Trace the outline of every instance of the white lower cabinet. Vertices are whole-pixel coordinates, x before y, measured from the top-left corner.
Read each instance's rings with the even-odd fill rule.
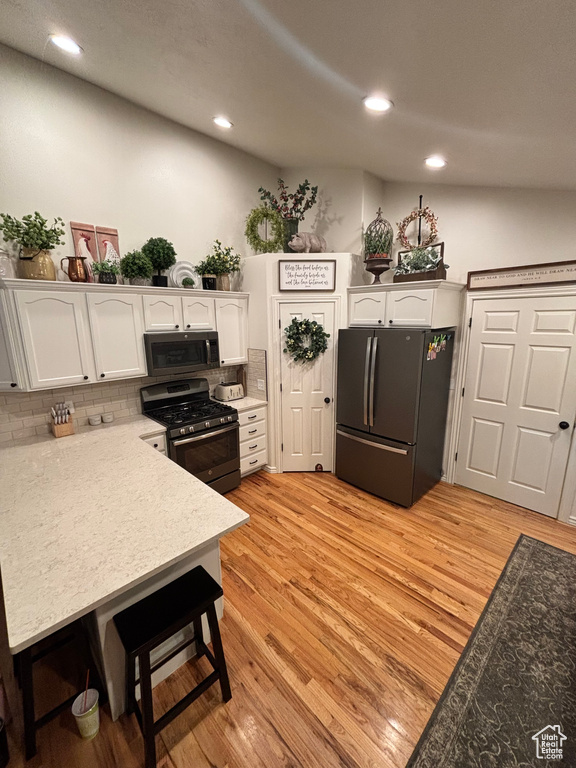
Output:
[[[263,405],[248,410],[239,412],[240,436],[240,453],[241,475],[246,475],[264,466],[267,462],[267,448],[266,425],[267,406]]]
[[[247,325],[248,303],[247,298],[228,297],[230,298],[215,298],[216,327],[218,334],[221,363],[223,365],[233,365],[247,362],[247,343],[248,329]]]
[[[104,295],[89,293],[87,296],[96,368],[96,379],[120,379],[138,376],[143,376],[147,373],[143,340],[144,326],[141,296],[132,294]]]
[[[95,380],[93,356],[90,341],[90,333],[85,294],[53,291],[22,291],[16,292],[16,302],[31,389],[47,389],[61,386],[72,385]]]
[[[167,451],[166,442],[166,433],[162,432],[148,437],[140,438],[146,443],[162,454],[166,455]]]

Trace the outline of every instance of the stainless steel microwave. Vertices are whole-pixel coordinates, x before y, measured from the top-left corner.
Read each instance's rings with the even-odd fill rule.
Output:
[[[163,376],[173,374],[180,374],[220,367],[218,336],[217,331],[181,331],[173,332],[144,333],[144,338],[148,372],[149,376]]]

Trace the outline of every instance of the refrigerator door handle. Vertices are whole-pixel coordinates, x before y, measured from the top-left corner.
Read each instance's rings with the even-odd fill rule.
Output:
[[[404,455],[408,455],[408,450],[396,448],[389,446],[377,443],[354,436],[340,430],[337,430],[337,434],[357,442],[368,445],[375,448],[398,454]]]
[[[372,341],[371,360],[370,382],[369,387],[369,426],[374,426],[374,398],[375,376],[375,371],[376,357],[378,342],[378,338],[374,337]]]
[[[363,416],[363,421],[364,425],[368,426],[368,410],[369,388],[370,358],[371,347],[373,339],[370,335],[367,339],[365,358],[364,381]]]

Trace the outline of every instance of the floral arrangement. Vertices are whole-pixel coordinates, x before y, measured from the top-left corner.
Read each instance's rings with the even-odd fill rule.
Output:
[[[416,247],[399,262],[395,269],[395,274],[409,274],[417,272],[424,272],[436,269],[442,261],[442,251],[438,250],[438,246],[429,246],[427,247]]]
[[[399,223],[397,223],[398,229],[398,234],[396,239],[407,249],[411,249],[416,247],[410,242],[406,236],[406,230],[410,223],[422,217],[428,225],[429,229],[429,235],[424,242],[417,246],[424,248],[432,244],[438,237],[438,221],[436,216],[428,206],[424,207],[413,211]]]
[[[284,329],[286,340],[286,347],[282,350],[291,356],[295,362],[308,362],[313,360],[326,351],[330,334],[325,332],[323,326],[315,321],[306,319],[300,320],[293,318],[289,326]],[[305,340],[309,340],[309,345],[305,344]]]
[[[285,226],[281,215],[277,210],[264,204],[254,209],[253,209],[247,218],[246,223],[245,235],[249,244],[255,252],[270,253],[274,253],[283,247],[285,235]],[[271,231],[271,237],[266,240],[261,238],[259,232],[259,226],[264,222],[270,223]]]
[[[172,243],[161,237],[151,238],[141,247],[142,253],[149,258],[158,275],[164,270],[168,269],[176,263],[176,252]]]
[[[194,268],[199,275],[220,275],[229,274],[240,270],[241,257],[240,254],[235,253],[233,247],[222,247],[222,242],[216,239],[212,247],[213,253],[210,254]]]
[[[153,273],[153,265],[149,258],[139,250],[135,250],[126,254],[121,260],[120,265],[120,269],[123,276],[131,279],[136,278],[150,278]]]
[[[289,219],[304,220],[304,214],[316,203],[318,190],[318,186],[311,186],[307,178],[299,185],[295,193],[289,193],[284,181],[280,177],[278,180],[278,198],[268,191],[261,187],[259,189],[261,200],[269,202],[273,209],[279,212],[283,219]]]
[[[64,243],[63,237],[66,232],[62,226],[64,222],[60,217],[56,217],[50,227],[47,220],[36,211],[32,214],[24,215],[21,221],[7,214],[0,214],[2,221],[0,225],[0,230],[7,241],[15,242],[23,248],[28,248],[38,250],[53,250],[56,246]]]
[[[91,266],[94,273],[97,274],[105,273],[117,275],[120,273],[120,268],[117,262],[109,260],[105,260],[100,262],[94,261]]]

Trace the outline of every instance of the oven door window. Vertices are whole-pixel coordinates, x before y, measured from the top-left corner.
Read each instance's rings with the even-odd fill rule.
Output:
[[[207,361],[206,356],[206,344],[205,340],[187,340],[182,342],[178,341],[154,341],[151,345],[151,353],[153,368],[157,370],[168,370],[182,368],[189,368],[198,365],[205,365]]]
[[[179,440],[172,441],[170,457],[189,472],[205,482],[210,482],[239,468],[239,439],[238,424],[233,425]]]

